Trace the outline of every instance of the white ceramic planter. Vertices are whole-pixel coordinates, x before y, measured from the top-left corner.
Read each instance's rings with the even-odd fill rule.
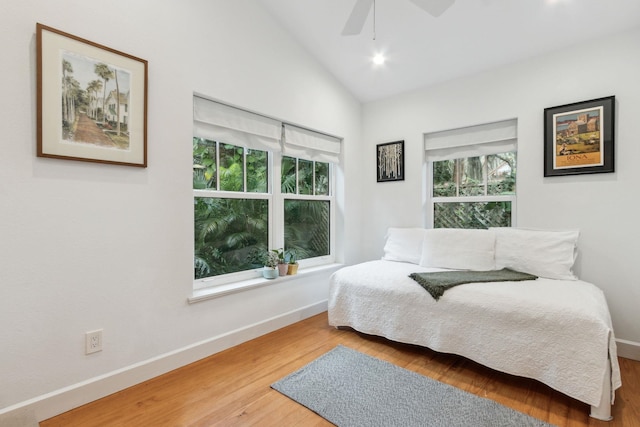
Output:
[[[262,271],[263,273],[263,277],[267,279],[273,279],[277,278],[279,273],[277,268],[274,268],[265,266]]]

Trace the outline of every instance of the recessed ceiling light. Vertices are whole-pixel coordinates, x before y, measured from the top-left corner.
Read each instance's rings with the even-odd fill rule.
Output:
[[[381,54],[376,54],[373,58],[372,60],[375,65],[380,65],[384,64],[385,60],[385,57]]]

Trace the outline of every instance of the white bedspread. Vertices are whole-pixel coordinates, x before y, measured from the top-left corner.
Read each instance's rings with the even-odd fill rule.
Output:
[[[343,268],[332,275],[330,282],[329,323],[334,326],[349,326],[360,332],[381,336],[396,341],[424,346],[440,352],[458,354],[499,371],[538,380],[567,395],[590,405],[599,405],[608,363],[611,367],[611,404],[621,382],[614,337],[608,307],[602,291],[592,284],[582,281],[565,281],[539,278],[533,281],[478,283],[465,284],[450,289],[437,301],[408,275],[415,272],[443,270],[424,268],[414,264],[379,260]]]

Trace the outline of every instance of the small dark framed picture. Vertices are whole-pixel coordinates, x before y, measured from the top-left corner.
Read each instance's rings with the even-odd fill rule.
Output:
[[[404,141],[393,142],[380,144],[376,145],[377,169],[377,182],[399,181],[404,180]]]
[[[614,172],[614,159],[615,96],[596,99],[544,109],[544,177],[550,177],[555,176]]]

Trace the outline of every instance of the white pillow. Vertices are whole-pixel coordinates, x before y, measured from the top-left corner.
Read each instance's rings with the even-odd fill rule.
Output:
[[[552,279],[577,280],[572,270],[577,254],[577,242],[579,234],[579,230],[561,231],[550,231],[508,228],[492,228],[496,234],[496,269],[506,268]]]
[[[422,251],[423,238],[425,229],[421,228],[392,228],[387,229],[386,242],[384,248],[384,254],[382,258],[384,260],[405,262],[417,264],[419,263]]]
[[[420,265],[424,267],[431,267],[481,271],[495,270],[494,252],[495,242],[495,235],[493,231],[476,229],[445,229],[430,229],[425,231],[424,240]]]

